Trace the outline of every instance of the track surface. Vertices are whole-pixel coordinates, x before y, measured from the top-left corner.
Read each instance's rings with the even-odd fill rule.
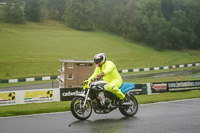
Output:
[[[98,115],[93,112],[92,116],[88,120],[84,121],[80,121],[76,119],[72,116],[71,112],[67,112],[47,114],[35,115],[14,117],[4,118],[0,118],[0,133],[80,133],[141,133],[200,133],[200,99],[193,99],[191,100],[186,100],[170,102],[157,103],[153,104],[141,105],[140,104],[138,112],[136,116],[127,118],[120,114],[118,110],[112,112],[108,114],[102,115]]]

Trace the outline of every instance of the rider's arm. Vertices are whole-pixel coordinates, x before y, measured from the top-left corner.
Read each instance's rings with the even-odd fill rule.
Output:
[[[88,80],[90,80],[96,78],[97,78],[97,76],[99,73],[99,69],[100,68],[96,67],[93,74],[91,76]]]
[[[91,77],[84,81],[88,83],[82,88],[84,89],[89,88],[89,85],[91,81],[91,79],[97,78],[98,72],[99,74],[99,69],[96,67],[93,74],[92,73]]]

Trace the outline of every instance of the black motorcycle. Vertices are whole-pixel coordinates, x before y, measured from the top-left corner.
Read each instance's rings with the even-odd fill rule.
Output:
[[[134,83],[123,83],[121,87],[120,86],[121,92],[125,94],[125,100],[122,105],[121,103],[120,105],[119,99],[116,95],[106,90],[107,86],[107,82],[102,80],[94,79],[92,79],[88,89],[84,90],[82,94],[79,94],[75,96],[72,100],[71,105],[71,111],[72,113],[77,119],[84,120],[88,119],[90,117],[92,113],[92,108],[96,114],[106,114],[118,108],[119,108],[119,111],[125,116],[129,116],[127,117],[133,116],[137,113],[138,109],[138,103],[135,97],[132,95],[131,90],[136,87]]]

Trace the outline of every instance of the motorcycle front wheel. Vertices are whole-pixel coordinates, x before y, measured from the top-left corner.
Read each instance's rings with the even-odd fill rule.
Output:
[[[71,111],[74,117],[81,120],[85,120],[89,118],[91,115],[92,111],[92,107],[90,101],[86,101],[85,107],[83,107],[84,102],[85,98],[81,97],[75,97],[72,99],[71,106]]]
[[[138,103],[135,97],[131,95],[126,97],[126,102],[128,102],[132,104],[127,106],[121,107],[119,107],[119,111],[125,116],[126,116],[130,117],[135,115],[137,113],[138,109]]]

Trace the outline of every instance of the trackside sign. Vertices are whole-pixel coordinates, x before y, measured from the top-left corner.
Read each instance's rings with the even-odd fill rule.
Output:
[[[31,103],[46,102],[60,101],[60,90],[59,88],[55,88],[53,89],[43,89],[29,90],[11,91],[0,91],[0,106],[8,105],[21,104]]]
[[[53,101],[53,90],[41,90],[37,91],[26,91],[25,94],[24,99],[24,103],[28,103],[32,102],[30,103],[37,102],[52,101]]]
[[[3,105],[11,105],[16,104],[15,92],[0,92],[0,106]]]
[[[78,88],[61,88],[60,91],[60,97],[61,99],[59,100],[64,101],[68,101],[72,100],[74,96],[81,93],[82,88],[76,87]]]
[[[180,91],[196,90],[200,90],[200,80],[196,80],[192,81],[184,81],[168,82],[163,82],[155,83],[151,83],[151,88],[153,93],[160,92],[165,92]]]

